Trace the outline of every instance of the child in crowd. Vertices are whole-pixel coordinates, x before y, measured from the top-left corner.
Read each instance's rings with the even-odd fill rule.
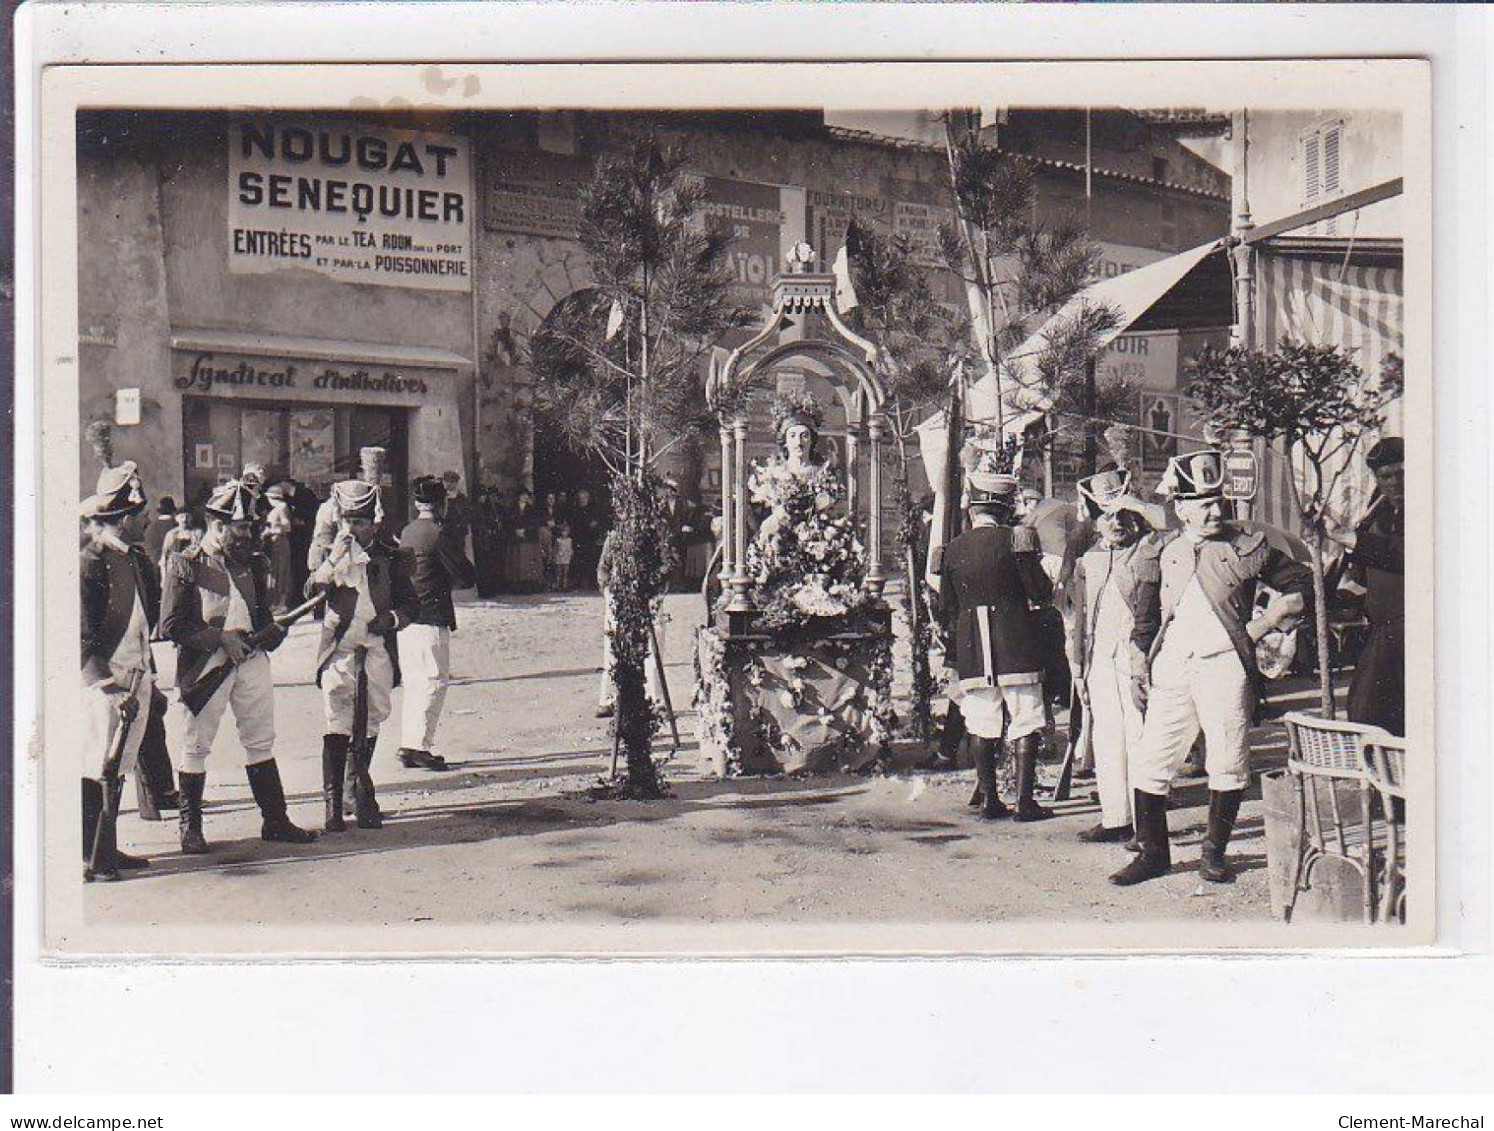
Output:
[[[574,555],[574,544],[569,524],[562,522],[557,527],[554,545],[554,556],[557,578],[557,587],[563,591],[569,589],[569,571]]]
[[[537,542],[541,558],[545,588],[552,590],[555,586],[555,541],[553,524],[547,520],[541,522],[537,529]]]

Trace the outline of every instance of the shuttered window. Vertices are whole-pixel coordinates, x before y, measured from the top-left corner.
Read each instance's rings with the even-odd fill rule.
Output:
[[[1306,208],[1332,200],[1342,195],[1341,178],[1341,153],[1343,124],[1342,119],[1321,123],[1303,132],[1301,136],[1301,152],[1303,177],[1302,204]],[[1311,226],[1311,234],[1332,236],[1336,234],[1337,218],[1333,217]]]

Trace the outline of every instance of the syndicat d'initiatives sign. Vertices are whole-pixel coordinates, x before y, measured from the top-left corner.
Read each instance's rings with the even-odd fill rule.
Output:
[[[341,281],[434,290],[470,291],[473,176],[467,139],[451,134],[376,128],[356,123],[300,124],[266,118],[235,121],[229,130],[229,266],[234,274],[261,274],[302,269]]]

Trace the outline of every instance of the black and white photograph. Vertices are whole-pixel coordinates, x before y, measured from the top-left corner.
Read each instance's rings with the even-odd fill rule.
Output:
[[[1424,444],[1433,382],[1415,320],[1425,318],[1427,69],[1413,61],[1321,65],[1336,83],[1250,84],[1248,64],[1227,64],[1189,100],[1119,63],[1077,101],[1009,70],[898,68],[760,67],[704,106],[690,67],[650,67],[647,85],[610,98],[594,69],[553,67],[518,92],[458,68],[412,71],[432,102],[317,96],[315,67],[247,97],[205,68],[199,105],[136,87],[115,102],[81,75],[57,74],[49,181],[74,327],[46,399],[47,671],[44,751],[46,947],[58,955],[901,953],[1423,946],[1435,937],[1429,467]]]

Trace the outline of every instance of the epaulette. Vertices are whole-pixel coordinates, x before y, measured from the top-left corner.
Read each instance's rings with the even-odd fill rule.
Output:
[[[1037,532],[1031,526],[1023,525],[1018,525],[1012,528],[1012,549],[1014,553],[1029,553],[1038,551],[1040,547]]]
[[[1253,553],[1264,543],[1266,535],[1264,531],[1237,531],[1232,541],[1234,549],[1243,556]]]

